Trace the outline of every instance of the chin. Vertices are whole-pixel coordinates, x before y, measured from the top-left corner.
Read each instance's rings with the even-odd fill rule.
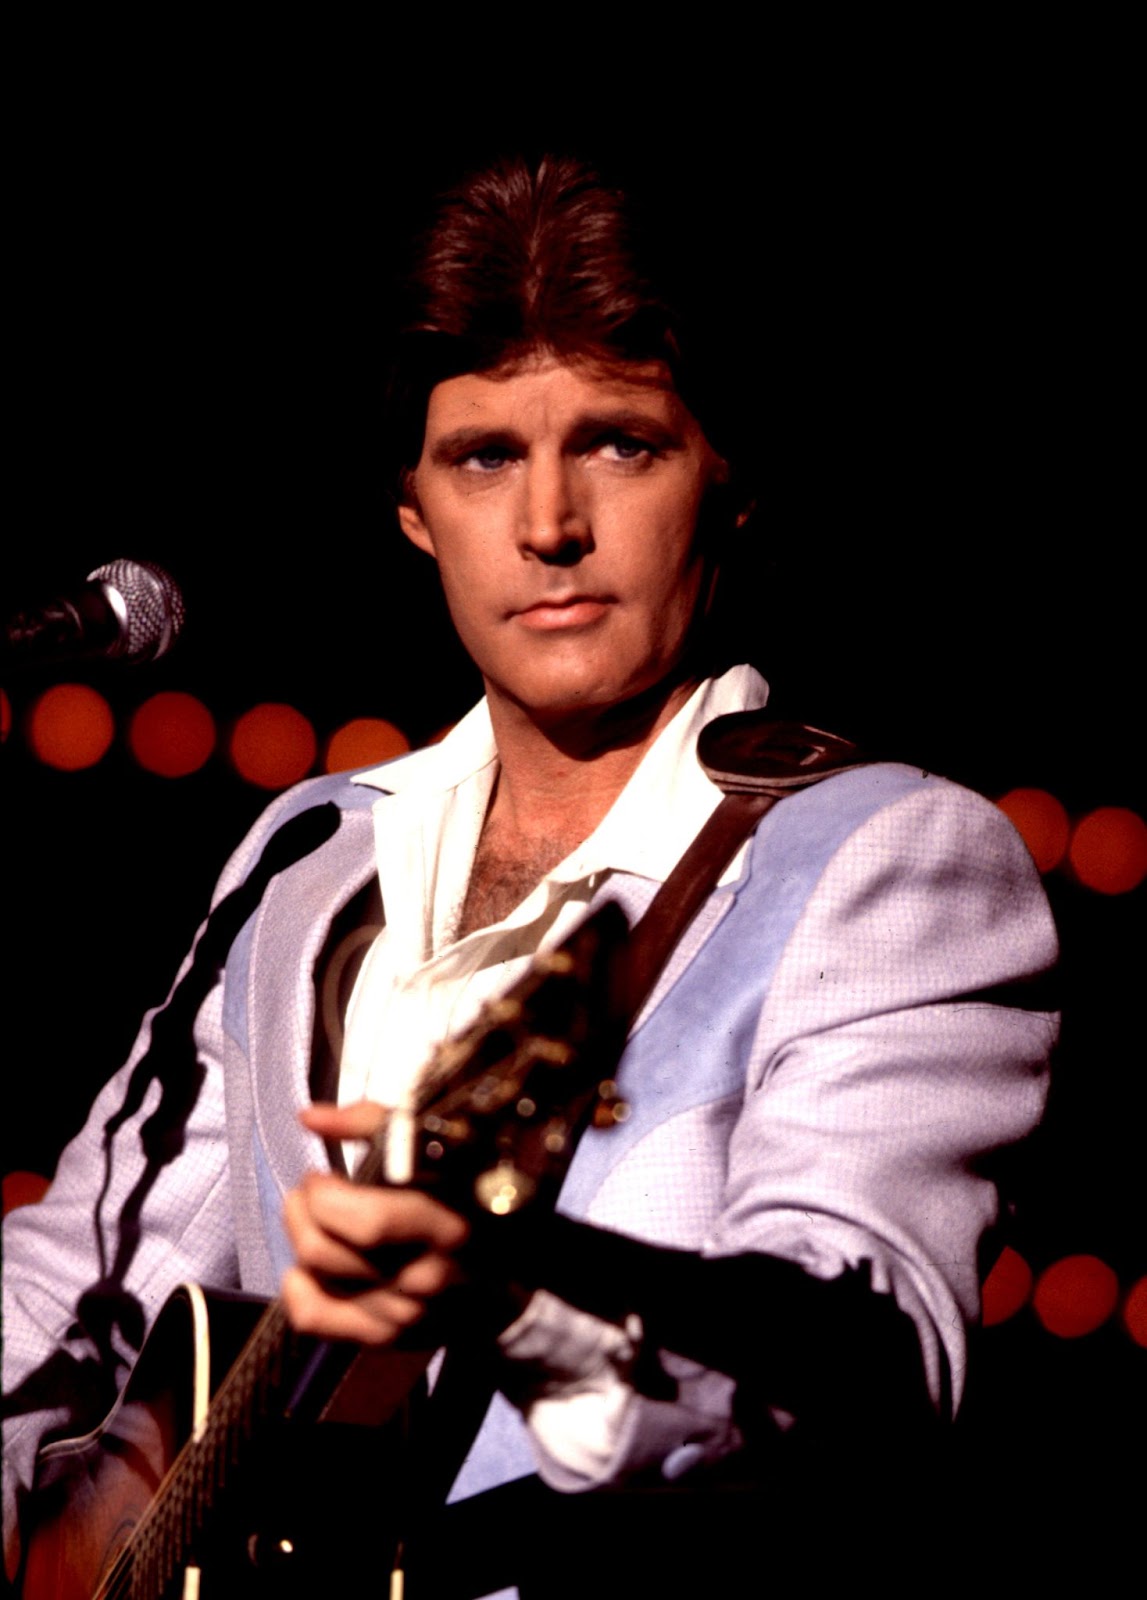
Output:
[[[681,685],[677,673],[668,668],[663,673],[642,675],[626,681],[588,675],[579,682],[571,682],[568,676],[551,683],[537,682],[521,689],[519,693],[500,691],[540,727],[554,727],[571,724],[615,710],[621,714],[629,706],[636,712],[648,710],[656,715],[664,701],[675,695]]]

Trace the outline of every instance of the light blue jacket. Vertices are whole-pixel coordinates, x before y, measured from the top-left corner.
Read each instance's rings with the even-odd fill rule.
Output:
[[[1041,1116],[1055,1017],[1024,1002],[1026,986],[1056,962],[1056,939],[1035,870],[1008,821],[981,797],[906,767],[881,764],[838,776],[782,802],[759,827],[740,881],[714,893],[682,941],[632,1033],[618,1075],[635,1114],[620,1130],[585,1135],[560,1202],[568,1214],[652,1241],[726,1254],[756,1249],[794,1260],[822,1278],[868,1260],[877,1291],[890,1291],[917,1324],[931,1393],[941,1411],[957,1405],[963,1384],[966,1327],[978,1314],[977,1248],[1000,1214],[1000,1198],[979,1159],[1025,1138]],[[150,1320],[175,1285],[188,1278],[273,1295],[287,1254],[280,1218],[283,1194],[326,1158],[322,1143],[299,1127],[296,1111],[309,1100],[316,967],[333,919],[372,878],[372,792],[339,775],[306,783],[271,806],[223,873],[215,903],[243,884],[275,831],[310,807],[334,805],[338,825],[322,844],[270,880],[199,1006],[194,1035],[199,1067],[181,1137],[141,1199],[139,1241],[114,1286]],[[5,1392],[63,1346],[79,1359],[88,1347],[73,1331],[80,1294],[117,1260],[118,1221],[148,1164],[145,1126],[161,1095],[154,1081],[105,1148],[105,1129],[154,1057],[162,1012],[148,1016],[131,1060],[102,1093],[43,1202],[11,1216],[5,1239]],[[675,1403],[634,1396],[620,1436],[595,1481],[606,1482],[658,1460],[672,1471],[735,1444],[728,1379],[667,1356],[680,1385]],[[456,1487],[462,1495],[540,1466],[554,1484],[565,1487],[562,1465],[536,1456],[521,1415],[499,1398]],[[5,1514],[30,1475],[40,1434],[67,1418],[67,1405],[14,1418],[5,1431]],[[605,887],[635,921],[657,886],[617,875]],[[139,1330],[117,1330],[111,1342],[126,1371]],[[92,1199],[108,1180],[97,1217]]]

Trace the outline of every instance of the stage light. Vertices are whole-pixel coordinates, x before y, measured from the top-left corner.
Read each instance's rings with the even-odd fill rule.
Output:
[[[395,725],[384,719],[364,717],[353,719],[338,729],[329,740],[323,765],[325,770],[330,773],[377,765],[406,753],[410,748],[409,740]]]
[[[20,1206],[37,1203],[43,1196],[50,1184],[50,1180],[41,1174],[22,1170],[15,1170],[4,1175],[0,1187],[2,1191],[2,1211],[4,1215]]]
[[[55,685],[43,693],[34,704],[28,720],[28,741],[35,755],[46,765],[65,771],[75,771],[93,766],[101,760],[111,745],[115,730],[114,720],[108,703],[101,694],[86,685],[64,683]]]
[[[211,756],[216,740],[215,722],[206,706],[192,695],[174,691],[157,693],[142,704],[132,717],[128,735],[129,746],[138,764],[146,770],[165,777],[182,777],[199,770]]]
[[[1132,1286],[1127,1295],[1122,1310],[1122,1320],[1127,1331],[1134,1342],[1142,1347],[1147,1348],[1147,1277],[1142,1277]]]
[[[1065,808],[1053,795],[1039,788],[1016,788],[1005,795],[997,802],[1021,835],[1040,873],[1049,872],[1062,860],[1068,846],[1070,826]]]
[[[1110,1317],[1118,1301],[1118,1280],[1114,1271],[1097,1257],[1085,1253],[1062,1258],[1045,1269],[1036,1284],[1032,1301],[1035,1313],[1046,1330],[1062,1338],[1077,1338],[1095,1331]]]
[[[988,1327],[1000,1324],[1013,1316],[1026,1305],[1031,1295],[1033,1280],[1032,1270],[1024,1258],[1009,1247],[1005,1247],[984,1283],[982,1294],[983,1310],[983,1326]]]
[[[230,738],[230,758],[237,772],[248,781],[262,788],[273,790],[282,789],[306,776],[315,763],[317,743],[313,727],[304,715],[291,706],[275,703],[263,703],[251,708],[237,720]]]
[[[1147,874],[1147,824],[1135,811],[1120,807],[1100,807],[1079,820],[1072,835],[1069,857],[1072,868],[1081,883],[1101,893],[1112,895],[1128,892],[1138,887]]]

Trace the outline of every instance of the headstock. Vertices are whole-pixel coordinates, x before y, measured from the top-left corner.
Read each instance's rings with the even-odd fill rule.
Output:
[[[540,1199],[553,1200],[587,1122],[605,1128],[625,1119],[629,1111],[612,1080],[612,1071],[624,1040],[624,1018],[615,1002],[617,965],[628,929],[623,911],[612,901],[582,923],[562,945],[535,958],[528,971],[500,997],[486,1004],[470,1026],[438,1047],[425,1074],[429,1086],[422,1104],[403,1116],[413,1152],[409,1180],[462,1211],[507,1216]],[[394,1126],[383,1127],[354,1175],[357,1182],[392,1182]]]

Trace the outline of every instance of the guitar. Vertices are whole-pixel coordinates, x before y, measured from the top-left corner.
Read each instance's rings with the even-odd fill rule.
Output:
[[[183,1285],[165,1303],[116,1406],[93,1433],[44,1446],[37,1471],[38,1524],[28,1543],[21,1590],[24,1600],[209,1599],[236,1594],[310,1595],[331,1570],[325,1549],[331,1516],[347,1527],[366,1519],[377,1560],[392,1554],[403,1534],[404,1448],[417,1433],[422,1376],[434,1349],[411,1342],[370,1351],[295,1334],[279,1304]],[[412,1115],[413,1181],[471,1217],[490,1235],[526,1211],[552,1207],[581,1133],[590,1121],[603,1128],[623,1120],[627,1110],[610,1075],[624,1032],[612,995],[626,918],[616,905],[605,906],[484,1010],[471,1026],[439,1047],[428,1066],[424,1096]],[[358,1183],[387,1182],[386,1126],[372,1141],[353,1178]],[[171,1372],[187,1369],[188,1382],[173,1387]]]

